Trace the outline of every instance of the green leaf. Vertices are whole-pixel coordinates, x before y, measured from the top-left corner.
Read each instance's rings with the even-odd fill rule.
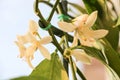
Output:
[[[79,11],[83,13],[86,13],[86,11],[83,7],[79,5],[74,3],[68,2],[68,4],[69,4],[75,8]]]
[[[108,36],[107,34],[106,38],[114,49],[117,50],[118,48],[119,36],[119,31],[118,27],[112,28],[113,27],[109,27],[108,31],[109,30]]]
[[[23,76],[21,77],[16,78],[12,79],[9,80],[41,80],[35,77],[27,76]]]
[[[107,58],[108,62],[107,64],[106,61],[100,50],[98,50],[92,47],[83,46],[79,48],[81,48],[84,49],[87,54],[99,60],[109,69],[112,74],[112,77],[113,75],[116,79],[118,75],[120,78],[120,56],[111,46],[108,41],[104,39],[105,43],[104,44],[105,49],[104,47],[105,51],[105,54]],[[116,80],[118,80],[117,78]]]
[[[48,59],[43,60],[33,71],[30,75],[30,77],[34,77],[35,79],[33,80],[68,80],[68,77],[66,72],[63,66],[62,65],[60,60],[57,54],[55,53],[53,53],[51,58],[53,59],[49,60],[46,60]]]
[[[28,77],[29,76],[23,76],[21,77],[20,77],[12,79],[10,80],[29,80]]]
[[[105,53],[107,57],[109,64],[108,65],[116,72],[119,77],[120,77],[120,54],[115,51],[111,46],[108,41],[104,39],[105,43],[104,45],[105,49]]]
[[[93,47],[83,46],[79,48],[85,49],[83,50],[89,55],[103,62],[103,63],[107,63],[104,56],[101,51]]]
[[[93,11],[98,10],[100,16],[102,17],[103,15],[103,10],[101,6],[98,1],[99,0],[83,0],[84,3],[88,12],[88,13],[92,13]]]
[[[120,16],[119,16],[117,21],[114,27],[120,26]]]

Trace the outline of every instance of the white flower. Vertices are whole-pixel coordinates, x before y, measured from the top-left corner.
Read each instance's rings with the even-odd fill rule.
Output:
[[[45,58],[49,59],[49,61],[51,57],[49,52],[43,45],[50,43],[52,40],[51,36],[48,36],[43,38],[39,40],[35,37],[36,33],[38,34],[37,29],[38,31],[37,25],[34,21],[30,21],[29,31],[24,35],[20,36],[21,35],[17,36],[17,40],[19,41],[15,41],[16,44],[19,48],[20,54],[20,58],[24,58],[31,68],[34,68],[31,62],[32,59],[34,59],[34,54],[37,49],[39,49],[39,50]],[[29,47],[24,47],[27,45]]]
[[[35,41],[35,38],[32,37],[37,35],[35,34],[38,34],[38,26],[36,22],[32,20],[30,20],[29,23],[29,29],[26,34],[21,36],[19,35],[17,35],[17,38],[21,43],[25,44],[26,43]]]
[[[28,32],[31,32],[29,33],[36,35],[34,34],[38,33],[38,26],[36,22],[32,20],[30,20],[29,23],[29,28]]]
[[[91,47],[95,45],[93,44],[97,41],[95,40],[102,38],[107,35],[108,31],[103,29],[97,30],[92,30],[92,28],[91,28],[95,22],[97,18],[97,11],[95,11],[89,15],[87,14],[85,14],[74,19],[73,18],[73,22],[71,23],[63,22],[65,21],[58,22],[58,24],[61,30],[65,31],[66,32],[71,32],[75,31],[73,43],[73,46],[76,46],[77,44],[77,40],[79,39],[81,44],[86,46],[90,46]]]
[[[75,61],[79,61],[86,64],[90,64],[91,63],[91,59],[90,56],[87,55],[84,51],[85,50],[79,49],[72,49],[74,50],[69,49],[65,49],[64,54],[65,57],[70,58],[68,57],[72,56],[77,60]]]

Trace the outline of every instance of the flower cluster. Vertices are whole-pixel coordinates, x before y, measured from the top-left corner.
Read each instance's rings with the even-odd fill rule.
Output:
[[[38,48],[39,50],[45,58],[49,59],[50,61],[51,56],[50,58],[50,54],[49,51],[42,45],[50,43],[52,40],[51,36],[48,36],[41,39],[39,37],[39,40],[37,36],[39,36],[38,31],[38,26],[36,22],[32,20],[30,20],[29,24],[29,28],[28,32],[24,35],[18,35],[17,37],[17,41],[15,41],[16,44],[19,48],[20,53],[19,57],[22,58],[24,58],[27,63],[28,63],[31,68],[34,68],[31,62],[31,61],[34,57],[34,53]]]
[[[78,40],[80,41],[81,45],[92,47],[94,47],[99,48],[99,44],[97,44],[97,40],[104,37],[108,34],[108,30],[101,29],[99,30],[92,30],[92,28],[91,28],[95,22],[97,18],[97,11],[95,11],[89,15],[88,14],[84,14],[75,18],[76,19],[73,19],[71,23],[66,22],[62,21],[58,22],[58,24],[61,30],[65,31],[66,32],[74,32],[74,39],[72,44],[71,47],[77,46],[78,44]],[[78,60],[85,63],[89,64],[91,60],[90,61],[90,57],[86,54],[84,50],[78,49],[72,49],[74,50],[69,49],[65,49],[64,54],[67,57],[71,56],[71,55],[75,57],[76,59],[77,60]]]

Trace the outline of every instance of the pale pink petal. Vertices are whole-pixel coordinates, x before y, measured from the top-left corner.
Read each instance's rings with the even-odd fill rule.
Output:
[[[69,23],[61,21],[62,22],[58,22],[58,25],[62,31],[67,32],[73,32],[77,27],[71,23]]]
[[[86,27],[90,27],[88,28],[92,27],[95,22],[97,18],[97,13],[99,12],[95,11],[91,13],[87,19],[84,26]]]
[[[19,42],[15,41],[15,44],[18,46],[20,53],[19,57],[21,58],[24,57],[26,49],[24,45]]]
[[[38,42],[41,44],[47,44],[51,42],[52,42],[52,37],[50,36],[48,36],[43,38]]]
[[[86,64],[90,64],[91,62],[90,57],[82,50],[78,49],[74,49],[73,51],[72,49],[71,55],[75,57],[77,61],[80,61]]]
[[[29,32],[31,32],[33,34],[38,31],[38,25],[34,20],[30,20],[29,23]]]
[[[99,30],[94,30],[96,31],[91,30],[90,32],[86,32],[87,35],[88,33],[90,37],[93,38],[97,39],[105,37],[108,33],[108,30],[101,29]]]
[[[50,53],[49,52],[46,48],[41,45],[38,46],[39,50],[43,56],[49,60],[51,59]]]

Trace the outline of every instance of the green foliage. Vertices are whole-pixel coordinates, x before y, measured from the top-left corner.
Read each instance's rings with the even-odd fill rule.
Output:
[[[90,47],[85,46],[79,47],[83,49],[84,49],[87,54],[99,60],[111,71],[112,68],[115,72],[116,72],[119,77],[120,77],[120,64],[119,66],[120,62],[120,57],[118,56],[120,56],[111,46],[108,41],[104,39],[105,43],[104,44],[105,54],[108,60],[108,64],[106,61],[103,55],[102,56],[102,52],[100,50]],[[112,72],[113,74],[113,71]]]
[[[104,40],[105,42],[104,46],[105,48],[105,53],[107,57],[109,64],[108,65],[116,72],[119,77],[120,77],[120,64],[119,66],[120,62],[120,54],[115,51],[110,45],[107,41],[108,40]]]
[[[28,76],[24,76],[22,77],[11,79],[12,80],[29,80],[29,77]]]
[[[120,74],[120,55],[117,51],[119,38],[119,30],[118,26],[120,26],[120,16],[117,21],[118,22],[113,21],[111,17],[109,16],[110,14],[108,10],[107,12],[106,0],[83,0],[85,7],[87,8],[85,9],[78,5],[73,3],[68,2],[68,4],[79,10],[79,11],[83,13],[87,13],[88,12],[89,14],[96,10],[98,11],[98,15],[96,23],[93,27],[95,28],[93,29],[107,29],[109,32],[107,36],[105,38],[101,39],[101,44],[103,44],[104,48],[103,50],[99,50],[93,47],[84,46],[80,46],[80,44],[74,48],[76,48],[83,49],[86,53],[92,57],[93,57],[101,61],[106,67],[112,75],[113,76],[113,80],[119,80]],[[32,72],[29,76],[25,76],[13,79],[11,80],[68,80],[68,76],[66,72],[67,71],[68,67],[69,66],[67,66],[66,71],[64,68],[66,67],[64,64],[65,64],[64,60],[63,61],[64,65],[63,63],[62,65],[61,61],[58,56],[57,53],[53,53],[51,56],[51,60],[48,60],[46,59],[41,62],[40,63]],[[53,25],[52,25],[51,29],[48,30],[49,34],[52,36],[53,42],[53,43],[56,47],[57,48],[56,51],[59,51],[62,55],[64,58],[63,52],[64,54],[64,48],[68,48],[69,46],[68,42],[72,42],[73,41],[73,37],[70,35],[66,33],[65,33],[61,30],[60,30]],[[36,7],[36,11],[38,8],[38,3],[44,3],[49,6],[53,8],[52,9],[49,17],[48,20],[45,20],[39,10],[39,15],[37,14],[42,22],[43,19],[44,28],[49,23],[50,23],[51,20],[55,11],[56,10],[58,14],[63,14],[69,16],[71,16],[71,20],[73,18],[71,15],[67,14],[64,14],[63,6],[62,6],[60,2],[65,1],[63,0],[62,1],[56,0],[56,1],[55,5],[51,4],[50,1],[50,0],[45,1],[43,0],[35,0],[38,2]],[[64,43],[60,44],[59,43],[54,35],[56,35],[59,37],[67,36],[64,38],[66,38]],[[86,79],[83,74],[82,74],[78,68],[77,67],[77,72],[82,79],[85,80],[87,80]],[[73,68],[73,76],[76,77],[76,73]],[[64,7],[66,10],[65,12],[67,13],[67,3]],[[72,62],[72,57],[71,59],[71,64]],[[68,65],[69,61],[66,64],[67,65]],[[65,66],[63,67],[63,65]],[[65,45],[66,44],[68,45]]]
[[[86,11],[83,7],[79,5],[74,3],[68,2],[68,3],[79,11],[83,13],[86,13]]]
[[[120,28],[120,16],[119,16],[117,21],[114,27],[119,27]],[[120,29],[119,29],[119,30],[120,30]]]
[[[66,72],[63,66],[62,65],[60,60],[57,54],[55,53],[53,53],[51,57],[51,60],[46,60],[48,59],[43,60],[32,72],[27,78],[27,76],[23,77],[16,78],[14,79],[10,79],[13,80],[68,80],[68,77]]]
[[[107,63],[104,56],[101,51],[93,47],[81,46],[83,47],[79,47],[83,49],[84,49],[87,54],[101,61],[106,64],[107,64]]]
[[[115,28],[109,27],[108,31],[109,30],[108,36],[107,34],[106,38],[114,49],[117,50],[118,46],[119,36],[119,29],[120,28],[116,27]]]
[[[52,55],[52,59],[50,61],[46,59],[39,64],[33,71],[30,75],[30,77],[34,77],[40,80],[68,80],[68,77],[66,72],[62,65],[58,56],[56,53],[53,53]]]
[[[114,49],[117,50],[118,46],[119,36],[119,31],[118,27],[114,28],[112,27],[116,24],[115,23],[110,17],[106,7],[105,0],[102,1],[98,0],[83,0],[84,3],[88,12],[89,13],[90,13],[96,10],[98,11],[98,17],[97,24],[96,25],[98,29],[102,29],[100,28],[109,30],[109,33],[106,38]],[[119,24],[118,22],[117,25]]]

